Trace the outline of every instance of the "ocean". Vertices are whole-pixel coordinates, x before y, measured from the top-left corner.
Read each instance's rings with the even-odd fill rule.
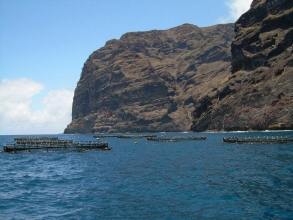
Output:
[[[41,151],[10,154],[0,152],[0,219],[96,219],[221,219],[225,220],[246,219],[293,219],[293,144],[227,144],[222,141],[223,137],[232,136],[269,136],[274,135],[293,136],[293,131],[283,132],[207,133],[201,133],[197,135],[209,137],[206,141],[188,141],[171,143],[165,142],[151,142],[144,139],[129,139],[107,138],[103,139],[112,147],[112,151],[59,151],[45,152]],[[57,135],[61,138],[77,140],[94,140],[93,135]],[[0,136],[0,146],[13,141],[14,136]],[[157,133],[161,135],[189,135],[192,133]]]

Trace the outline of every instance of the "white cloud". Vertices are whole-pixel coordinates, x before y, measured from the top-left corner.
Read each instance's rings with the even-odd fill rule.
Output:
[[[229,9],[229,13],[228,17],[220,19],[223,22],[234,22],[244,13],[249,9],[252,2],[252,0],[226,0],[226,4]]]
[[[71,112],[73,95],[73,91],[65,89],[49,91],[39,104],[37,103],[41,108],[37,110],[33,109],[33,98],[43,90],[44,86],[41,84],[30,79],[22,78],[12,80],[0,80],[0,134],[25,134],[58,133],[62,132],[71,119]]]

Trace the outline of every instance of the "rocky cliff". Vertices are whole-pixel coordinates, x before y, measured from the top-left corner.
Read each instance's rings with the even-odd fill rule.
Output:
[[[207,104],[204,104],[205,111],[199,109],[194,112],[194,117],[193,130],[207,130],[205,129],[217,130],[221,129],[230,130],[267,129],[293,129],[293,58],[292,54],[293,26],[293,0],[254,0],[249,11],[240,17],[235,26],[235,38],[232,43],[231,49],[232,53],[232,71],[228,81],[221,86],[225,92],[219,96],[206,96]]]
[[[105,46],[92,53],[84,65],[81,76],[75,91],[72,113],[72,121],[65,130],[66,133],[75,133],[131,131],[177,131],[190,130],[194,119],[195,109],[205,111],[203,103],[207,102],[206,97],[222,94],[218,89],[223,83],[227,81],[230,73],[231,58],[230,47],[234,35],[233,24],[220,25],[204,28],[200,28],[190,24],[186,24],[167,30],[157,30],[142,32],[127,33],[118,40],[108,41]]]
[[[105,131],[109,132],[126,131],[177,131],[190,130],[199,131],[208,130],[293,129],[293,59],[292,55],[293,23],[293,0],[254,0],[249,11],[240,17],[236,24],[219,25],[203,28],[188,24],[162,31],[157,30],[144,32],[127,33],[118,40],[111,40],[102,48],[96,51],[89,57],[84,66],[74,96],[72,121],[65,130],[68,134],[77,132],[84,133]]]

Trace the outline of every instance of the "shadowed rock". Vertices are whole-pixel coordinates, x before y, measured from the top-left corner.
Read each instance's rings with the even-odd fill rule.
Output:
[[[293,129],[293,65],[292,47],[293,35],[293,0],[255,0],[252,4],[251,9],[239,18],[235,25],[235,38],[232,43],[232,74],[227,82],[222,85],[221,92],[217,96],[211,97],[211,103],[203,115],[194,119],[193,130],[219,129],[232,130],[263,129]]]

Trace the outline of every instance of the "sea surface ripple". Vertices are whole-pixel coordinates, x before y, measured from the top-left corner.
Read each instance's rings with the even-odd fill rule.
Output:
[[[103,139],[111,145],[113,151],[87,151],[83,152],[69,151],[19,153],[13,154],[0,152],[0,219],[155,219],[262,219],[293,219],[293,144],[272,144],[266,145],[248,144],[238,145],[222,143],[222,138],[230,135],[261,136],[279,135],[286,136],[292,136],[293,132],[252,132],[250,133],[200,133],[208,137],[207,141],[192,141],[172,143],[163,143],[149,142],[143,139],[127,139],[109,138]],[[93,140],[92,135],[58,135],[62,138],[78,140]],[[11,142],[15,136],[0,136],[0,146]],[[190,135],[190,133],[159,133],[157,135]]]

